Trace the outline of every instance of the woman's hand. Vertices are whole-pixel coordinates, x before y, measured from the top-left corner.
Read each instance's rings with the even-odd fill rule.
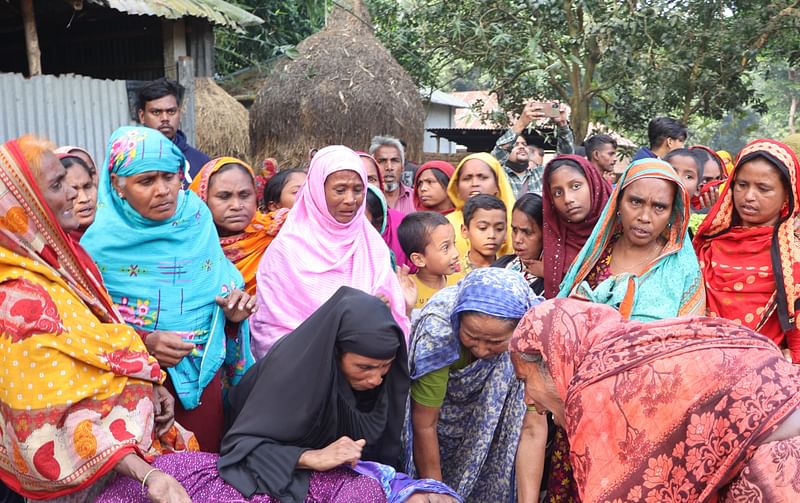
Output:
[[[146,479],[147,495],[150,500],[155,503],[192,503],[191,499],[182,485],[173,477],[159,470],[152,472]]]
[[[248,318],[249,316],[257,311],[256,296],[250,296],[246,291],[235,289],[226,297],[217,296],[215,299],[216,303],[222,308],[227,320],[232,323],[240,323]]]
[[[418,292],[415,280],[411,276],[409,266],[403,265],[397,270],[397,275],[403,294],[406,306],[406,313],[409,317],[411,312],[414,308],[417,302],[418,296]]]
[[[426,492],[416,492],[405,501],[408,503],[458,503],[458,500],[447,494],[442,494]]]
[[[155,331],[148,334],[144,341],[146,347],[149,353],[154,356],[162,367],[174,367],[181,359],[192,351],[195,347],[193,343],[184,341],[181,335],[173,332]]]
[[[319,471],[327,471],[344,464],[348,464],[354,467],[361,458],[361,454],[366,441],[362,439],[354,441],[345,435],[323,449],[305,451],[299,458],[297,467],[303,469],[309,469]]]
[[[542,278],[544,277],[544,266],[542,260],[534,260],[525,264],[525,269],[530,273],[537,277]]]
[[[165,387],[160,385],[153,385],[154,396],[155,416],[154,420],[156,429],[156,436],[160,437],[169,431],[174,423],[174,399]]]

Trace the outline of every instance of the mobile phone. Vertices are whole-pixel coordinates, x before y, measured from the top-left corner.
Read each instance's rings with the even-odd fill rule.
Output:
[[[546,117],[551,118],[558,118],[560,115],[560,106],[558,102],[544,102],[543,105],[543,110]]]

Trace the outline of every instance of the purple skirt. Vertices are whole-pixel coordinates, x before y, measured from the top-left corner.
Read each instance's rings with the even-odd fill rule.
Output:
[[[264,503],[278,503],[280,501],[267,495],[255,495],[248,499],[227,483],[218,475],[217,466],[218,455],[204,452],[193,452],[163,455],[157,458],[152,465],[177,479],[183,486],[193,501],[201,502]],[[334,503],[367,502],[382,503],[388,501],[379,481],[346,468],[337,468],[326,472],[313,472],[310,477],[309,492],[305,503]],[[149,503],[148,499],[142,495],[141,483],[125,476],[119,476],[110,482],[95,502],[101,503]]]

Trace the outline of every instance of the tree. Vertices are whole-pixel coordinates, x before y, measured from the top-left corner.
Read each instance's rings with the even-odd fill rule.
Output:
[[[221,75],[228,75],[238,70],[251,67],[265,67],[276,57],[286,54],[291,55],[294,46],[308,36],[322,28],[325,20],[326,0],[228,0],[265,20],[263,25],[248,27],[244,33],[238,33],[226,27],[216,27],[215,32],[215,61],[217,72]]]
[[[421,84],[439,86],[448,84],[440,78],[457,62],[470,69],[477,68],[490,79],[501,105],[507,110],[519,110],[525,98],[559,99],[570,104],[576,137],[583,138],[591,121],[601,121],[616,128],[641,131],[651,116],[667,114],[686,119],[695,114],[720,118],[729,110],[738,109],[747,104],[759,104],[747,72],[753,68],[758,54],[779,34],[792,47],[799,47],[795,28],[798,0],[735,1],[679,0],[622,1],[612,0],[479,0],[446,1],[440,0],[371,0],[378,36]]]

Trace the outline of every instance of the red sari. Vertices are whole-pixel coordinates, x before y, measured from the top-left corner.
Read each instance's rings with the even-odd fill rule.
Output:
[[[545,245],[543,254],[545,287],[544,298],[552,298],[558,295],[561,282],[570,266],[591,234],[600,217],[612,190],[611,186],[589,162],[586,158],[574,155],[559,155],[548,163],[544,170],[543,203],[543,241]],[[590,211],[583,222],[568,222],[561,217],[555,207],[550,194],[549,179],[555,161],[570,160],[581,167],[587,179],[592,195]]]
[[[732,184],[727,184],[695,236],[694,245],[704,277],[709,315],[727,318],[769,337],[775,344],[788,346],[795,364],[800,362],[800,333],[797,329],[796,304],[800,298],[800,268],[795,251],[800,246],[794,232],[798,208],[795,202],[800,194],[797,176],[800,165],[793,152],[784,144],[770,140],[757,140],[745,147],[739,155],[731,178],[735,181],[737,170],[745,163],[757,157],[763,157],[776,166],[788,182],[792,195],[775,226],[747,228],[738,225],[739,218],[734,207]]]
[[[763,442],[800,404],[800,369],[787,362],[770,340],[728,320],[718,318],[688,317],[645,323],[625,319],[613,307],[566,298],[548,300],[530,310],[518,325],[510,344],[510,351],[542,355],[560,398],[564,401],[571,460],[581,499],[587,503],[613,501],[659,502],[668,501],[799,501],[800,487],[793,487],[792,464],[784,468],[772,462],[769,453],[790,450],[800,443],[800,436],[768,444]],[[785,499],[771,499],[762,492],[762,497],[745,497],[747,487],[769,488]],[[787,452],[781,459],[797,462],[798,453]]]

